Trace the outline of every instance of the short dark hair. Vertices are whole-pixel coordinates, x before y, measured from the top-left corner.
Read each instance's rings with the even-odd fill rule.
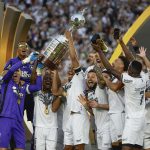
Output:
[[[131,65],[132,69],[135,74],[140,74],[140,73],[142,70],[142,65],[139,61],[133,60],[135,61],[132,61],[130,65]]]
[[[106,69],[105,69],[101,72],[104,73],[105,73],[109,75],[110,77],[111,78],[112,78],[112,74],[111,71],[110,71]]]
[[[119,59],[121,59],[124,65],[124,71],[127,71],[128,69],[129,63],[128,59],[124,56],[119,56]]]
[[[20,41],[17,46],[17,50],[18,49],[22,47],[27,48],[25,49],[29,49],[29,45],[24,41]]]
[[[88,73],[95,73],[97,72],[93,69],[92,68],[89,72],[88,70]]]

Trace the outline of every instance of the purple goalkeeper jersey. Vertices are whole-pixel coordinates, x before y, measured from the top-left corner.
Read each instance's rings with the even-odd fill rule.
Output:
[[[33,65],[30,63],[27,64],[20,67],[21,73],[21,77],[24,81],[29,82],[30,82],[31,72],[32,74],[32,69]],[[21,61],[22,60],[18,57],[17,57],[10,59],[6,64],[4,68],[4,70],[8,70],[15,64]]]
[[[26,82],[22,85],[20,86],[14,82],[14,81],[12,78],[14,72],[23,66],[22,62],[20,61],[11,67],[3,78],[2,89],[1,91],[3,103],[1,107],[2,108],[0,114],[0,116],[12,118],[17,120],[22,121],[23,120],[24,102],[25,97],[26,93],[35,92],[41,90],[42,85],[42,81],[41,76],[38,76],[37,79],[36,84],[34,85],[27,84]]]

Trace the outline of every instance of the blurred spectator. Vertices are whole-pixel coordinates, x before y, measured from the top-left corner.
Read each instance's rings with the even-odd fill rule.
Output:
[[[87,11],[85,15],[86,21],[85,27],[81,28],[74,34],[75,44],[82,64],[86,65],[87,52],[92,50],[92,47],[90,45],[90,40],[93,33],[99,32],[104,40],[107,44],[109,48],[108,57],[110,57],[113,51],[116,46],[116,42],[113,38],[112,34],[114,26],[120,28],[121,32],[125,33],[134,21],[143,11],[150,3],[150,1],[144,0],[131,0],[133,1],[125,0],[68,0],[7,0],[7,4],[15,5],[25,12],[29,14],[34,18],[35,22],[32,26],[29,32],[28,37],[28,42],[31,48],[37,50],[41,50],[50,39],[57,34],[63,34],[66,26],[69,25],[69,17],[78,12],[84,8],[87,8]],[[67,59],[62,66],[69,64]]]

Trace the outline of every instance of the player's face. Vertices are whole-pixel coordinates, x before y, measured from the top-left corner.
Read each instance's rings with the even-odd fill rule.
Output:
[[[87,85],[89,89],[94,89],[92,88],[96,87],[97,83],[97,77],[95,72],[89,72],[87,75],[87,82],[86,80],[87,84]]]
[[[98,53],[96,53],[95,56],[95,63],[100,67],[104,67],[102,63]]]
[[[118,71],[119,69],[119,71],[122,70],[123,72],[124,68],[124,64],[123,61],[119,58],[118,58],[113,62],[112,67],[113,65],[114,69]]]
[[[52,82],[51,76],[50,72],[46,72],[43,78],[43,90],[51,90]]]
[[[104,72],[102,74],[104,78],[109,79],[107,80],[111,80],[111,79],[110,75]]]
[[[90,53],[88,56],[87,61],[89,64],[89,65],[93,65],[95,61],[95,54],[94,53]]]
[[[18,70],[14,72],[13,77],[14,82],[18,83],[20,81],[21,73],[21,72],[22,71]]]
[[[18,49],[18,56],[22,56],[27,57],[29,52],[30,51],[26,48],[22,48],[24,47]]]
[[[71,81],[75,73],[73,69],[69,69],[69,71],[67,73],[68,81]]]

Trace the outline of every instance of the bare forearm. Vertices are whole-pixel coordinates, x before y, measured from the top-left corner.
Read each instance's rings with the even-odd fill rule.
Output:
[[[98,53],[105,68],[109,71],[117,78],[120,80],[121,78],[121,74],[115,70],[114,69],[111,65],[108,60],[105,56],[103,52],[100,50],[99,49]]]
[[[97,109],[98,108],[106,110],[109,110],[109,105],[107,104],[98,104],[98,105]]]
[[[73,68],[78,68],[80,66],[77,55],[76,50],[74,46],[73,38],[70,36],[69,40],[68,38],[69,44],[69,53],[72,64]]]
[[[55,99],[52,105],[52,111],[55,112],[58,110],[61,104],[61,99],[59,97]]]
[[[128,61],[133,61],[135,59],[131,52],[130,51],[124,43],[123,40],[120,40],[119,42],[126,57],[127,57]]]
[[[61,86],[61,81],[59,77],[58,71],[56,70],[55,69],[52,83],[52,91],[55,93],[57,93],[59,89]]]
[[[145,98],[150,98],[150,92],[145,92]]]
[[[114,83],[109,80],[107,80],[106,83],[107,87],[113,91],[115,92],[119,90],[123,87],[123,83],[121,82]]]
[[[146,67],[150,69],[150,63],[149,59],[145,56],[144,58],[143,56],[143,59],[145,63]]]

